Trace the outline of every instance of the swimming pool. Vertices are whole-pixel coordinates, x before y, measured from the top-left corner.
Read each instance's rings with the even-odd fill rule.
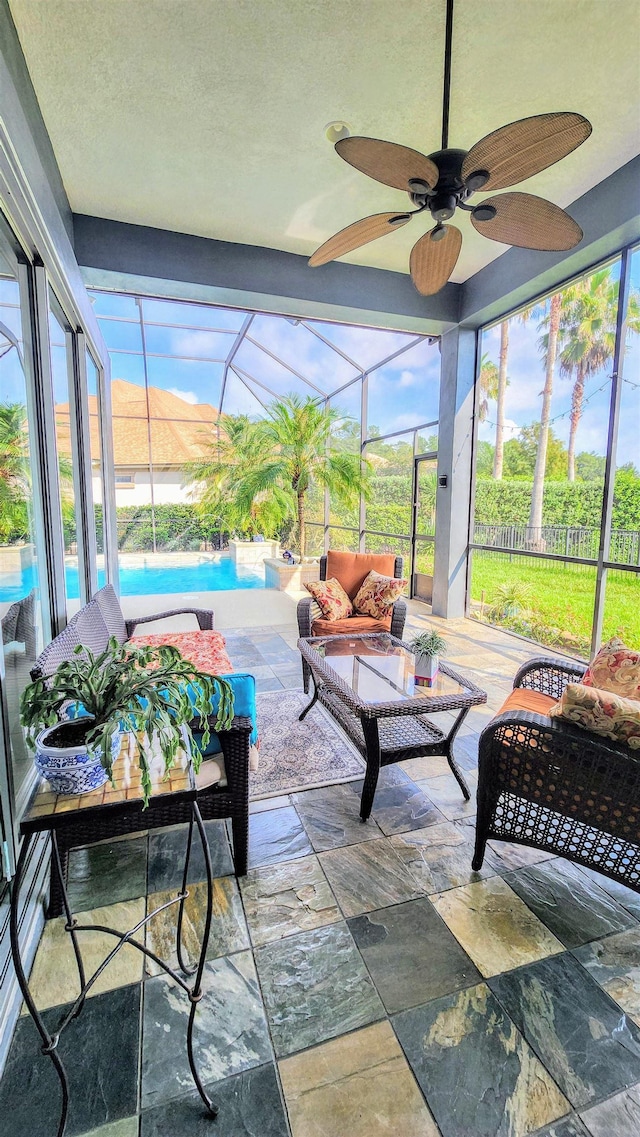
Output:
[[[122,596],[218,591],[234,589],[261,589],[265,588],[264,569],[239,566],[229,557],[223,555],[206,557],[153,554],[126,555],[120,556],[120,588]],[[0,573],[0,602],[12,602],[25,596],[37,582],[37,567],[31,566],[21,572]],[[67,563],[65,568],[68,599],[79,599],[79,577],[77,563]],[[98,570],[99,585],[105,582],[104,570]]]

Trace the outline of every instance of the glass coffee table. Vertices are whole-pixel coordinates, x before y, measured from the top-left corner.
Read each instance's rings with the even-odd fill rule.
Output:
[[[465,798],[470,799],[469,789],[453,757],[453,741],[470,707],[486,703],[487,693],[443,662],[431,687],[417,685],[415,681],[415,655],[407,645],[388,633],[355,635],[342,635],[299,639],[298,646],[303,658],[310,667],[314,687],[312,700],[299,716],[301,721],[318,700],[339,724],[366,760],[366,768],[360,814],[365,822],[371,813],[380,767],[411,758],[432,755],[445,756]],[[433,723],[430,716],[444,711],[458,712],[447,734]]]

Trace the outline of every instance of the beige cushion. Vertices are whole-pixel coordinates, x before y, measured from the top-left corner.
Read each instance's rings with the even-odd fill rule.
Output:
[[[614,693],[626,699],[640,699],[640,652],[627,648],[621,639],[615,637],[602,646],[587,669],[582,681],[583,685]]]
[[[363,582],[353,602],[356,612],[361,615],[365,615],[375,619],[383,619],[390,614],[395,601],[399,599],[407,585],[407,579],[390,577],[381,574],[375,570],[371,570]]]
[[[221,753],[213,757],[203,760],[199,772],[195,778],[197,788],[201,790],[217,784],[222,788],[227,786],[227,782],[224,759]],[[259,749],[253,743],[250,747],[249,762],[250,771],[257,772],[259,764]]]
[[[625,743],[634,749],[640,749],[640,700],[624,698],[612,692],[581,684],[568,684],[564,691],[560,700],[549,711],[550,716],[563,718],[582,728],[617,742]]]

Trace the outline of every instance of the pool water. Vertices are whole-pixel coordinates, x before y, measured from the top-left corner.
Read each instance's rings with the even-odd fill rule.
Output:
[[[133,558],[122,558],[120,564],[120,595],[127,596],[215,591],[235,589],[260,589],[265,587],[264,570],[237,566],[231,558],[223,556],[214,559],[180,560],[173,557],[164,559],[140,556]],[[33,565],[19,573],[0,573],[0,602],[10,603],[25,596],[37,582],[37,569]],[[69,565],[65,567],[67,594],[68,599],[79,599],[79,575],[77,565]],[[98,572],[99,585],[105,584],[104,570]]]

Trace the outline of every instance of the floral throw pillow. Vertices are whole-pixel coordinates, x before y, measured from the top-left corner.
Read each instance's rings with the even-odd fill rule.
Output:
[[[335,577],[325,581],[313,581],[305,584],[306,588],[320,607],[323,618],[334,621],[349,617],[353,614],[353,607],[351,601],[342,586]]]
[[[395,602],[401,596],[408,580],[386,577],[372,569],[363,582],[354,600],[354,607],[357,613],[380,619],[388,617]]]
[[[615,741],[625,743],[631,748],[640,750],[640,700],[625,698],[610,691],[582,684],[568,684],[559,702],[549,710],[550,717],[560,717],[569,721],[580,727]]]
[[[635,651],[626,647],[620,638],[615,637],[602,646],[588,668],[582,680],[583,685],[611,692],[627,699],[640,699],[640,651]]]

